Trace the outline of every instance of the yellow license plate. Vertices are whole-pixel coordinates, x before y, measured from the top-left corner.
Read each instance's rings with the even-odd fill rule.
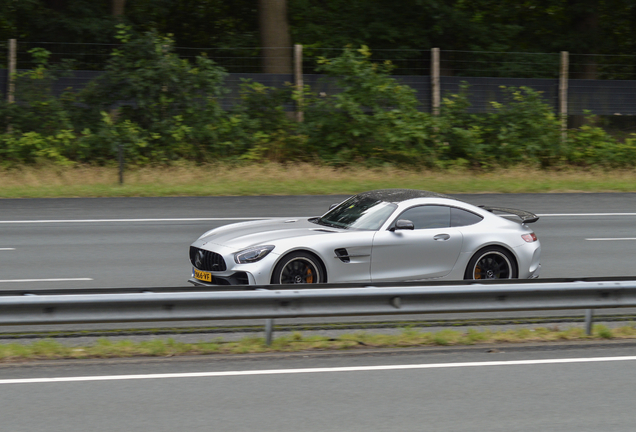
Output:
[[[208,282],[212,282],[212,277],[211,273],[198,270],[199,269],[194,269],[195,279],[196,279]]]

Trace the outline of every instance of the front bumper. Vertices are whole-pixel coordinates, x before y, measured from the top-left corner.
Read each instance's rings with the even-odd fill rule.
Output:
[[[194,268],[193,266],[191,277],[188,282],[196,286],[205,286],[234,285],[251,285],[255,284],[254,277],[250,273],[242,271],[219,275],[212,274],[212,280],[211,282],[195,279]]]

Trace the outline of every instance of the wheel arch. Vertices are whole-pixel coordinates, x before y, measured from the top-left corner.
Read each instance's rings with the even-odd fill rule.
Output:
[[[296,249],[291,249],[280,255],[274,263],[270,270],[269,275],[270,284],[273,284],[273,279],[275,270],[279,263],[287,256],[292,253],[302,252],[308,254],[312,256],[316,259],[318,264],[319,264],[324,275],[324,282],[320,283],[328,283],[328,274],[326,266],[322,258],[314,251],[310,249],[304,248],[298,248]]]
[[[499,243],[492,243],[490,244],[482,245],[481,247],[471,254],[466,264],[466,268],[464,270],[464,276],[468,272],[470,264],[473,258],[487,249],[499,249],[500,251],[507,252],[510,256],[514,262],[515,270],[514,278],[519,278],[519,258],[512,248],[510,248],[506,245]]]

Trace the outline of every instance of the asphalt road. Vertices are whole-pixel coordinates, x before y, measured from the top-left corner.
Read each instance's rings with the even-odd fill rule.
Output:
[[[349,355],[304,354],[268,356],[247,356],[239,358],[207,357],[174,360],[94,361],[0,366],[0,414],[2,430],[14,432],[51,431],[137,431],[141,432],[204,431],[273,431],[277,432],[372,431],[454,431],[557,431],[564,432],[633,431],[636,418],[633,391],[636,381],[636,348],[633,344],[601,347],[592,346],[566,349],[500,347],[489,353],[484,349],[417,350],[387,353],[368,352]]]
[[[214,227],[248,218],[291,217],[318,215],[327,210],[330,204],[341,201],[345,196],[264,196],[256,197],[99,198],[87,199],[0,199],[0,290],[35,290],[50,288],[137,287],[186,286],[191,269],[188,259],[188,245],[204,232]],[[540,215],[541,219],[532,226],[542,242],[542,277],[579,277],[636,275],[632,258],[636,250],[636,194],[496,194],[492,195],[455,195],[461,199],[473,203],[526,209]],[[511,316],[510,312],[488,316]],[[563,314],[581,314],[575,311]]]
[[[312,196],[290,197],[267,196],[263,197],[205,197],[0,200],[0,290],[78,287],[131,287],[184,286],[191,273],[187,255],[189,244],[206,230],[244,218],[291,217],[322,214],[331,203],[341,200],[343,196]],[[636,247],[636,194],[504,194],[498,195],[455,195],[471,203],[515,207],[541,214],[541,220],[533,226],[542,243],[542,277],[624,276],[636,274],[632,260]]]
[[[485,348],[422,349],[385,352],[359,351],[343,355],[304,353],[290,355],[225,357],[209,356],[194,358],[0,364],[0,430],[13,432],[50,431],[277,431],[504,431],[632,431],[635,419],[633,393],[635,384],[636,346],[631,343],[601,345],[498,346],[490,352]],[[232,222],[229,218],[303,216],[319,214],[343,197],[231,197],[227,198],[164,198],[0,200],[0,290],[58,288],[183,286],[190,274],[187,249],[192,240],[211,227]],[[632,264],[636,243],[636,194],[533,194],[527,195],[479,195],[457,196],[473,203],[517,207],[543,215],[534,227],[543,244],[543,277],[622,276],[636,274]],[[197,218],[219,218],[215,220],[191,220]]]

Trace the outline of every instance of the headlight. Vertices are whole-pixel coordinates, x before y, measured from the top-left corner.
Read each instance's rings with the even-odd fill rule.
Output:
[[[244,250],[236,253],[235,256],[235,262],[239,264],[250,263],[256,262],[260,260],[270,253],[274,248],[276,246],[270,245],[266,245],[264,246],[260,246]]]

